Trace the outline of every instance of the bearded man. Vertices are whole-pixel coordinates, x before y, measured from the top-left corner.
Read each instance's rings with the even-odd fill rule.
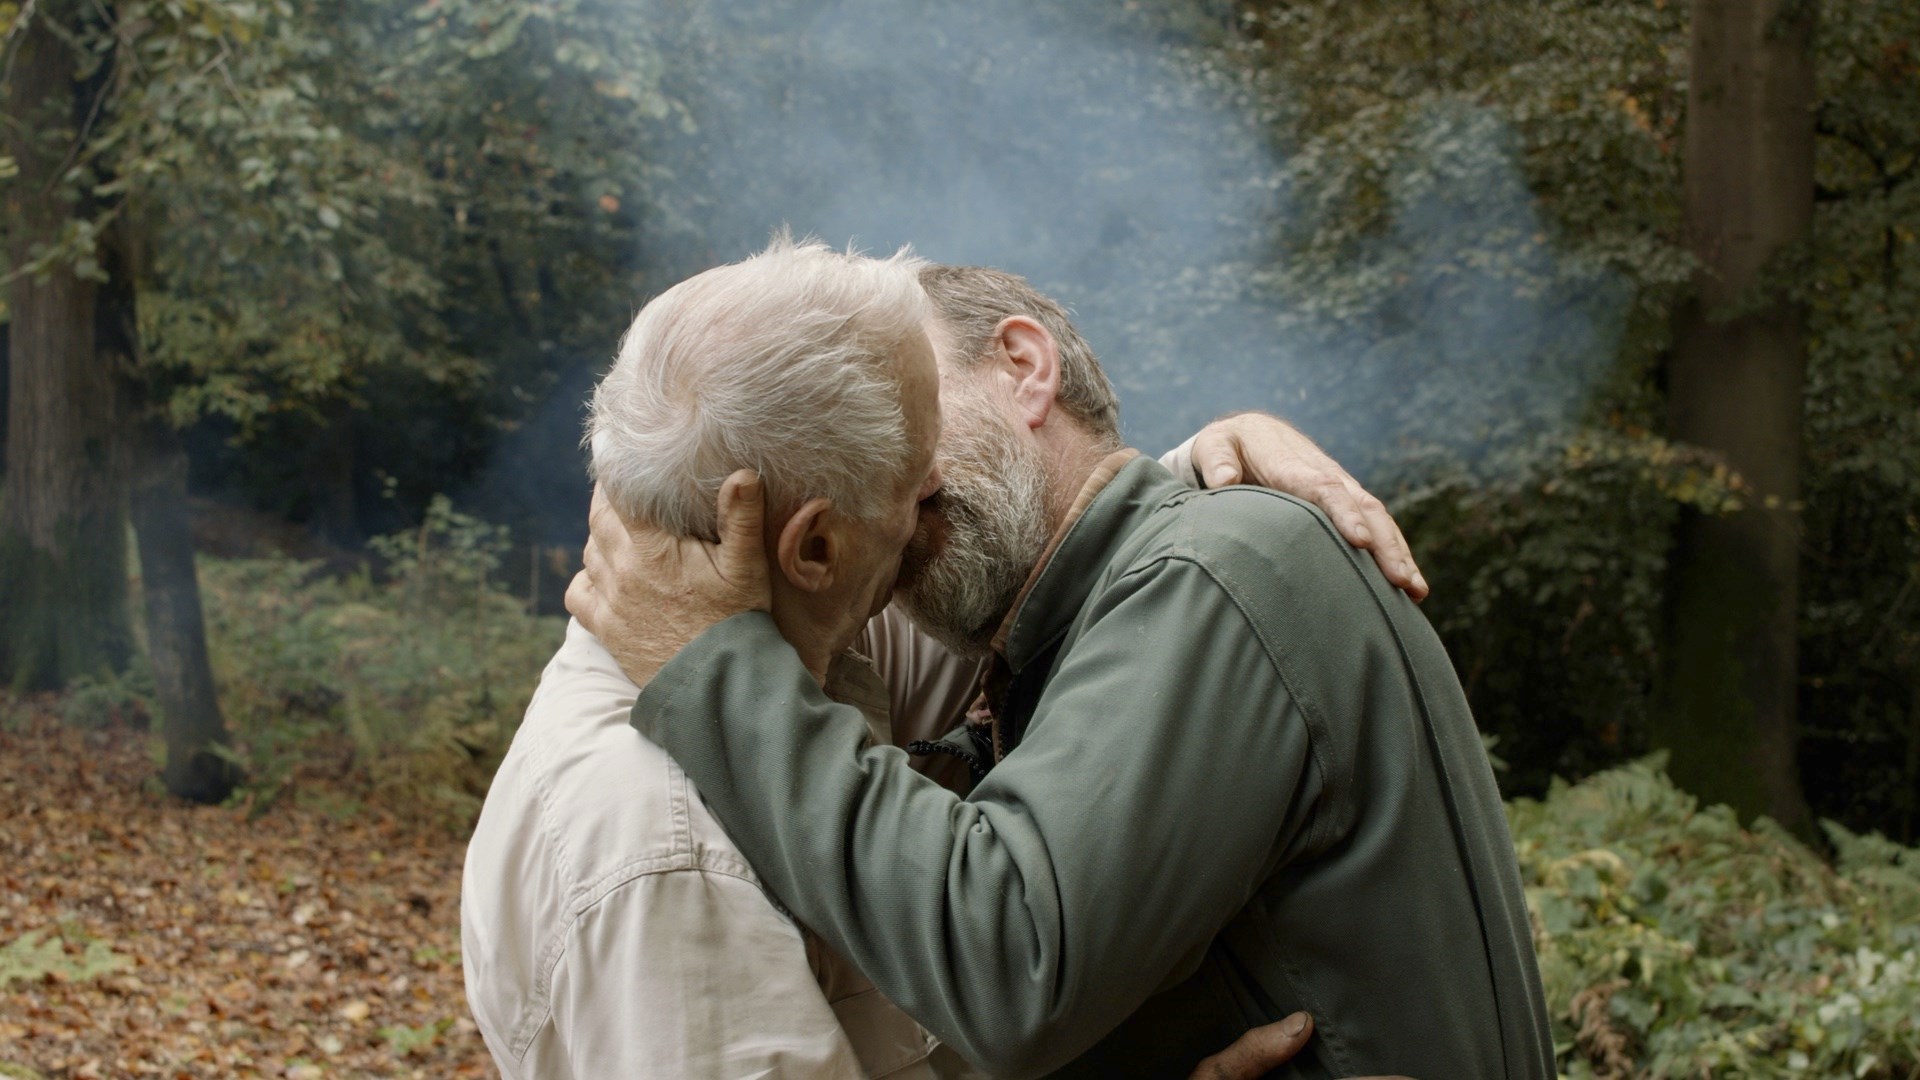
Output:
[[[897,595],[922,629],[986,665],[981,707],[934,748],[978,777],[964,799],[914,771],[896,750],[871,745],[857,711],[831,701],[780,628],[767,584],[757,481],[740,473],[720,493],[723,543],[709,546],[602,513],[568,606],[643,686],[632,724],[679,762],[776,898],[945,1043],[993,1075],[1177,1076],[1205,1050],[1301,1008],[1314,1014],[1319,1037],[1282,1075],[1322,1077],[1393,1071],[1433,1078],[1541,1080],[1555,1075],[1549,1029],[1516,862],[1492,774],[1450,663],[1428,623],[1311,506],[1264,489],[1192,490],[1120,442],[1111,390],[1062,310],[1011,275],[980,268],[927,268],[944,415],[937,489],[925,502]]]
[[[831,948],[780,909],[679,768],[626,722],[639,688],[578,622],[549,666],[489,793],[467,855],[462,890],[463,961],[469,1002],[494,1060],[507,1078],[771,1076],[906,1078],[968,1075],[968,1067]],[[780,240],[757,257],[693,277],[648,303],[635,320],[594,399],[593,466],[603,494],[624,512],[677,536],[714,536],[719,479],[746,465],[763,474],[770,531],[764,560],[773,620],[820,691],[858,714],[866,744],[892,742],[887,689],[847,647],[887,601],[921,504],[941,486],[934,459],[940,405],[919,259],[872,260]],[[1271,475],[1322,488],[1338,510],[1355,490],[1331,462],[1305,454],[1272,424],[1240,420],[1199,441],[1197,457],[1235,472],[1239,446],[1251,444]],[[887,621],[891,660],[926,729],[959,708],[937,704],[960,664]],[[1263,1026],[1209,1061],[1226,1075],[1256,1075],[1299,1048],[1311,1032],[1304,1015],[1291,1024]],[[1382,550],[1405,555],[1390,521],[1375,520]]]

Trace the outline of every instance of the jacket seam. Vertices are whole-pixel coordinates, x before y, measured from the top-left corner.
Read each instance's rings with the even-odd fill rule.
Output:
[[[558,827],[558,816],[553,807],[553,792],[549,780],[550,776],[548,748],[542,738],[531,737],[528,746],[528,769],[529,779],[539,804],[540,827],[554,846],[557,866],[562,880],[569,880],[574,876],[571,849],[563,830]],[[535,703],[529,702],[530,713]],[[534,737],[540,733],[527,733]]]
[[[1256,640],[1283,686],[1309,721],[1307,736],[1309,758],[1322,783],[1322,794],[1331,795],[1328,783],[1333,774],[1325,759],[1320,739],[1315,737],[1314,724],[1325,727],[1325,718],[1318,706],[1300,692],[1274,645],[1248,610],[1236,589],[1219,570],[1199,558],[1199,553],[1187,547],[1159,554],[1123,575],[1123,579],[1172,562],[1184,563],[1193,567],[1208,578],[1230,602]],[[1339,1037],[1329,1025],[1323,1025],[1317,1032],[1337,1076],[1352,1072]],[[1284,963],[1292,988],[1309,1014],[1319,1018],[1327,1015],[1291,964]],[[1318,851],[1325,839],[1321,834],[1329,829],[1331,814],[1310,814],[1304,851]]]
[[[669,759],[667,766],[669,770],[669,781],[673,792],[670,798],[670,804],[674,828],[673,853],[691,856],[693,850],[691,822],[689,780],[684,771]]]
[[[1441,747],[1440,738],[1419,673],[1410,653],[1398,619],[1369,582],[1366,591],[1391,631],[1395,648],[1413,688],[1425,741],[1433,758],[1435,772],[1446,796],[1445,803],[1455,847],[1479,925],[1489,990],[1495,1005],[1495,1015],[1499,1018],[1501,1055],[1504,1075],[1512,1076],[1514,1050],[1506,1036],[1506,1010],[1501,1007],[1500,983],[1492,954],[1493,937],[1488,928],[1484,883],[1475,872],[1455,792],[1454,780]],[[1358,557],[1342,539],[1341,546],[1350,564],[1358,568]],[[1314,515],[1323,531],[1341,540],[1329,523]]]
[[[1500,1018],[1500,1044],[1503,1074],[1512,1076],[1514,1050],[1507,1037],[1506,1010],[1501,1007],[1500,984],[1492,954],[1492,936],[1487,925],[1486,887],[1475,872],[1455,794],[1455,786],[1425,692],[1399,621],[1365,574],[1356,553],[1321,514],[1313,513],[1312,518],[1321,531],[1335,540],[1350,566],[1360,572],[1367,595],[1389,629],[1395,650],[1407,673],[1419,715],[1422,739],[1433,759],[1434,771],[1443,791],[1455,853],[1459,859],[1480,932],[1489,990],[1495,1004],[1495,1015]],[[1304,507],[1299,500],[1276,492],[1261,492]]]
[[[574,929],[583,917],[624,886],[646,879],[672,873],[697,873],[739,879],[765,894],[765,886],[752,876],[723,866],[711,866],[695,861],[690,854],[681,853],[639,859],[609,871],[579,893],[583,898],[570,905],[568,916],[552,935],[541,954],[532,994],[510,1041],[510,1050],[516,1059],[524,1058],[539,1031],[552,1016],[552,975],[568,950]]]
[[[1314,768],[1329,795],[1335,773],[1326,760],[1321,739],[1315,737],[1315,725],[1324,730],[1328,727],[1324,713],[1310,696],[1302,694],[1297,680],[1290,675],[1288,666],[1243,602],[1236,587],[1223,572],[1203,561],[1192,550],[1176,550],[1154,556],[1150,561],[1130,570],[1122,577],[1129,577],[1168,562],[1180,562],[1192,566],[1214,583],[1229,600],[1257,641],[1286,690],[1311,722],[1308,729],[1308,750]],[[1328,815],[1316,813],[1310,823],[1305,850],[1316,851],[1331,838],[1320,835],[1329,829]]]

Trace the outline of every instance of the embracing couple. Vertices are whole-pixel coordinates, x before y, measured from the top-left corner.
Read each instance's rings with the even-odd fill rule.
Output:
[[[574,617],[490,791],[467,856],[461,907],[469,1004],[506,1077],[1356,1076],[1536,1080],[1554,1076],[1549,1029],[1514,852],[1484,750],[1447,656],[1411,598],[1427,590],[1385,510],[1294,431],[1261,415],[1221,420],[1159,462],[1124,447],[1112,387],[1062,308],[1010,273],[859,256],[781,239],[750,259],[694,276],[645,305],[592,401],[593,539],[567,602]]]

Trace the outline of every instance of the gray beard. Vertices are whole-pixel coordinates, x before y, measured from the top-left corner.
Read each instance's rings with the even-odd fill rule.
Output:
[[[927,557],[922,536],[909,545],[906,558],[916,565],[910,583],[896,596],[903,609],[921,629],[955,653],[969,657],[986,656],[997,631],[1044,552],[1053,532],[1047,509],[1048,475],[1038,449],[1022,441],[983,400],[961,398],[943,401],[946,423],[941,446],[942,490],[934,496],[933,507],[947,522],[946,542],[939,552]]]

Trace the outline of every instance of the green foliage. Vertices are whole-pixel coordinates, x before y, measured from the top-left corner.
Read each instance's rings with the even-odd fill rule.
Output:
[[[341,445],[361,475],[391,476],[409,513],[436,491],[459,486],[583,356],[604,357],[646,288],[636,258],[659,244],[642,229],[691,212],[653,189],[664,168],[649,151],[662,132],[681,137],[694,126],[684,107],[666,92],[667,44],[678,19],[594,0],[358,0],[347,5],[296,3],[286,17],[302,45],[293,69],[315,92],[312,104],[339,135],[341,181],[307,182],[264,154],[258,186],[234,197],[251,200],[297,187],[323,200],[299,218],[323,249],[293,256],[270,250],[232,261],[238,281],[182,272],[144,301],[142,319],[154,363],[163,366],[178,419],[213,414],[213,427],[251,450],[230,456],[232,477],[297,517],[312,477],[298,468],[318,436]],[[577,469],[577,457],[549,454],[554,468]],[[271,249],[273,229],[258,236]]]
[[[413,531],[372,538],[367,546],[387,563],[387,574],[416,592],[416,599],[429,604],[456,605],[486,593],[491,575],[497,571],[510,544],[506,529],[453,510],[451,501],[442,494],[431,499],[421,525]]]
[[[65,176],[75,211],[55,244],[35,252],[22,271],[69,263],[84,277],[105,277],[101,246],[116,242],[132,255],[125,267],[140,295],[145,374],[180,421],[215,411],[241,420],[339,393],[371,365],[432,362],[400,327],[432,312],[434,277],[404,249],[388,243],[379,219],[430,203],[424,172],[341,123],[354,109],[338,96],[365,73],[342,62],[326,31],[339,14],[332,5],[243,0],[125,1],[111,5],[40,4],[35,14],[71,45],[80,74],[104,78],[87,124],[47,133],[71,144]]]
[[[1406,4],[1292,1],[1250,4],[1240,27],[1203,52],[1205,62],[1247,73],[1286,153],[1282,185],[1295,207],[1269,264],[1222,272],[1223,286],[1276,297],[1283,329],[1319,357],[1275,403],[1360,471],[1401,515],[1437,589],[1427,608],[1456,656],[1481,721],[1502,735],[1520,791],[1639,751],[1657,651],[1671,521],[1681,508],[1728,509],[1740,486],[1692,449],[1665,445],[1662,371],[1671,325],[1693,270],[1680,230],[1680,156],[1686,95],[1686,3],[1596,4],[1578,1]],[[1803,772],[1817,811],[1920,837],[1920,405],[1920,76],[1920,8],[1894,0],[1824,6],[1817,41],[1820,103],[1814,243],[1772,273],[1809,311],[1802,630]],[[1381,418],[1357,438],[1342,431],[1355,415]],[[1221,377],[1258,380],[1222,364]],[[1610,448],[1586,461],[1577,447]]]
[[[1554,775],[1581,775],[1645,752],[1644,717],[1658,655],[1667,544],[1680,507],[1712,512],[1737,505],[1746,490],[1741,480],[1710,455],[1655,439],[1591,430],[1547,438],[1472,462],[1441,454],[1414,463],[1425,480],[1395,497],[1396,514],[1415,540],[1427,576],[1442,585],[1423,606],[1448,645],[1483,730],[1497,735],[1512,768],[1502,779],[1511,790],[1540,792]]]
[[[72,211],[56,242],[31,252],[16,274],[67,264],[86,277],[103,278],[115,248],[136,290],[143,397],[182,426],[210,418],[235,441],[275,447],[312,441],[314,428],[346,425],[356,414],[438,418],[481,446],[554,384],[553,356],[607,351],[610,332],[632,312],[639,217],[652,167],[642,154],[648,130],[689,128],[685,110],[663,92],[654,21],[597,0],[354,0],[346,5],[305,0],[118,0],[109,4],[48,0],[33,12],[73,49],[76,71],[99,90],[84,122],[46,124],[70,164],[62,179]],[[380,429],[399,442],[390,465],[416,507],[449,479],[428,473],[479,453],[395,423]]]
[[[431,1047],[455,1024],[453,1017],[446,1017],[434,1022],[416,1027],[403,1025],[386,1026],[379,1029],[379,1035],[399,1054],[408,1055],[422,1052]]]
[[[376,542],[391,561],[391,575],[377,581],[366,571],[340,579],[319,573],[315,564],[283,559],[202,561],[211,646],[224,706],[235,729],[236,752],[252,774],[256,800],[269,802],[304,769],[332,766],[368,777],[375,788],[438,806],[451,824],[468,822],[560,635],[556,619],[531,617],[522,604],[487,581],[505,541],[497,529],[455,511],[440,499],[421,527]]]
[[[1802,629],[1804,776],[1809,792],[1846,792],[1846,803],[1828,809],[1857,828],[1882,827],[1912,842],[1920,838],[1920,223],[1920,8],[1888,0],[1822,7],[1819,61],[1820,97],[1815,250],[1795,278],[1796,290],[1809,309]]]
[[[1459,661],[1478,716],[1502,737],[1519,791],[1641,752],[1674,515],[1728,508],[1743,492],[1712,460],[1661,439],[1668,330],[1694,271],[1680,232],[1688,4],[1575,0],[1310,0],[1025,6],[1018,22],[1049,50],[1043,107],[1004,124],[1007,56],[979,52],[1015,7],[778,0],[633,6],[589,0],[126,0],[40,4],[69,33],[80,74],[111,76],[94,119],[47,134],[74,142],[61,240],[13,271],[61,260],[96,275],[116,234],[136,257],[143,374],[176,418],[253,447],[246,479],[298,506],[315,431],[343,432],[361,481],[384,469],[409,510],[463,477],[552,390],[572,357],[604,357],[640,296],[757,240],[781,213],[834,205],[853,174],[898,192],[875,222],[924,221],[923,193],[952,193],[954,221],[998,221],[1000,207],[936,175],[976,144],[1017,162],[1027,188],[1061,188],[1061,213],[990,251],[961,247],[958,256],[1058,268],[1042,286],[1076,298],[1101,347],[1157,359],[1156,382],[1120,378],[1137,430],[1185,432],[1208,417],[1153,387],[1224,384],[1317,435],[1401,513],[1437,591],[1427,608]],[[1821,10],[1815,240],[1773,275],[1809,311],[1802,626],[1804,772],[1817,810],[1920,837],[1920,105],[1920,7],[1907,0],[1862,0]],[[1228,110],[1224,145],[1142,144],[1120,168],[1086,169],[1126,108],[1168,132]],[[390,724],[335,672],[313,679],[314,705],[281,710],[322,732]],[[869,54],[888,33],[935,36],[945,47],[909,89]],[[387,551],[414,604],[457,605],[471,583],[405,565],[412,535]],[[329,672],[344,645],[284,640],[290,659],[257,658],[300,701],[298,662]],[[259,731],[244,753],[286,773],[306,735],[273,749],[290,720]],[[921,91],[979,105],[949,132],[914,112]],[[1199,266],[1184,259],[1215,235],[1237,238]],[[429,664],[429,648],[391,651],[401,668]],[[44,596],[8,610],[12,619],[52,610]],[[1192,197],[1196,182],[1231,192],[1216,201]],[[1144,300],[1112,282],[1154,280]]]
[[[84,675],[72,681],[61,701],[60,716],[65,723],[83,729],[99,729],[117,726],[143,725],[157,714],[151,673],[143,656],[137,656],[126,672],[96,676]]]
[[[91,980],[128,967],[132,961],[114,952],[106,942],[91,938],[72,927],[62,927],[57,932],[31,931],[0,948],[0,988],[17,981],[31,982],[49,978],[71,981]]]
[[[1653,429],[1657,402],[1641,381],[1667,342],[1667,311],[1692,268],[1679,239],[1678,89],[1684,72],[1683,5],[1599,5],[1579,2],[1400,5],[1324,2],[1253,5],[1243,38],[1223,48],[1220,59],[1256,72],[1266,96],[1293,105],[1275,116],[1280,138],[1292,144],[1281,182],[1295,208],[1279,232],[1280,251],[1248,279],[1281,303],[1281,330],[1305,337],[1305,353],[1339,360],[1309,367],[1287,411],[1336,431],[1344,417],[1371,416],[1387,437],[1361,441],[1342,456],[1370,474],[1440,446],[1482,452],[1523,444],[1573,424],[1607,427],[1620,435]]]
[[[1835,868],[1766,820],[1743,830],[1727,807],[1702,808],[1667,781],[1655,762],[1639,762],[1570,786],[1556,783],[1544,801],[1514,801],[1510,816],[1536,932],[1561,1067],[1567,1076],[1907,1077],[1920,1069],[1920,852],[1828,825],[1840,858]]]

